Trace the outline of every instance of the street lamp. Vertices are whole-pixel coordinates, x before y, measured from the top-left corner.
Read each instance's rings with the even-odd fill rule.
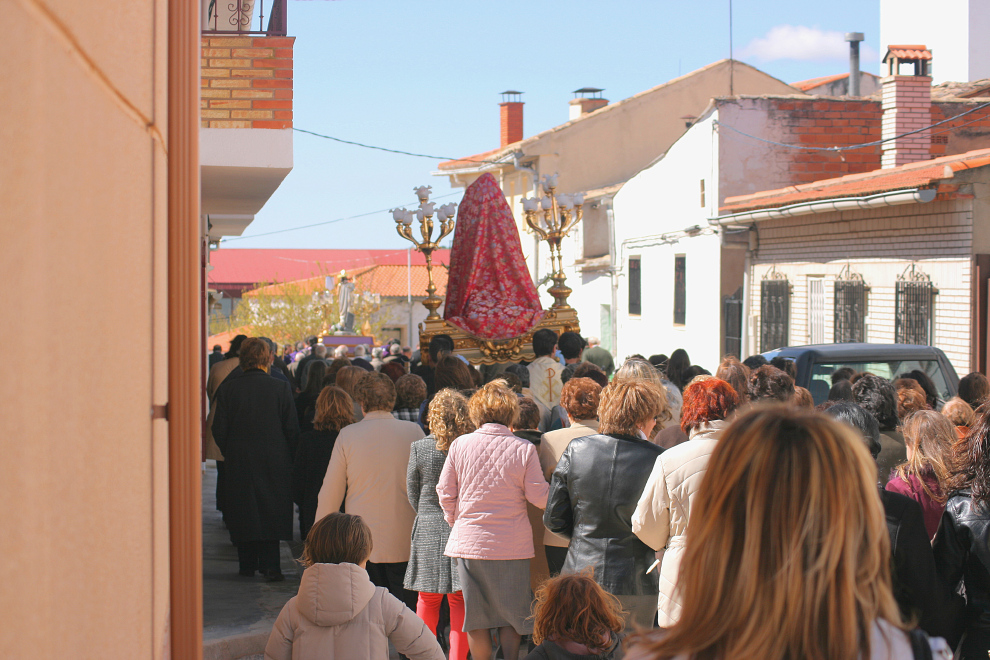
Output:
[[[414,189],[419,200],[419,209],[414,212],[404,208],[391,210],[399,235],[413,243],[418,251],[422,252],[425,256],[428,275],[428,296],[423,304],[429,311],[427,320],[441,320],[437,310],[444,300],[437,295],[432,273],[432,252],[439,248],[439,242],[453,231],[457,205],[453,203],[444,204],[435,210],[440,224],[440,234],[433,240],[434,224],[433,220],[435,203],[428,201],[432,186],[421,186]],[[421,242],[412,235],[412,225],[414,217],[420,224]]]
[[[584,195],[580,193],[570,195],[556,193],[558,174],[543,176],[542,188],[544,193],[544,197],[523,198],[521,201],[526,222],[541,238],[547,242],[550,249],[553,286],[548,290],[555,300],[552,309],[569,309],[567,299],[573,290],[566,286],[562,264],[561,241],[582,218]]]

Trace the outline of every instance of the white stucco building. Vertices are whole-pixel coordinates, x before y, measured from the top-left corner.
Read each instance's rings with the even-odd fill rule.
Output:
[[[794,305],[786,341],[792,345],[843,340],[825,325],[803,320],[804,287],[828,299],[834,277],[862,252],[855,238],[843,239],[841,250],[826,249],[837,225],[822,226],[808,219],[795,219],[786,226],[788,246],[769,252],[771,222],[719,224],[714,218],[734,211],[725,200],[768,190],[786,190],[879,171],[893,144],[900,153],[905,138],[879,145],[878,141],[900,125],[896,122],[883,123],[883,106],[875,100],[844,97],[744,96],[715,99],[686,133],[656,162],[635,175],[610,198],[615,250],[612,265],[576,259],[567,274],[572,281],[586,283],[571,299],[582,319],[597,319],[603,305],[613,305],[617,335],[616,355],[670,353],[678,347],[687,350],[693,362],[713,371],[725,353],[744,357],[763,350],[759,294],[762,280],[776,263],[780,271],[801,250],[823,253],[831,264],[827,270],[817,265],[794,280]],[[924,154],[911,152],[916,160],[966,153],[990,145],[990,134],[984,124],[969,124],[972,111],[987,99],[959,98],[943,93],[919,121],[949,120],[939,126],[938,140],[926,137]],[[893,297],[885,299],[897,277],[869,272],[875,291],[872,312],[875,341],[894,341],[894,331],[882,330],[877,319],[894,316]],[[959,369],[965,366],[972,345],[960,329],[938,326],[932,337],[947,349]],[[969,265],[940,279],[944,304],[955,304],[949,289],[969,290]],[[968,260],[985,248],[978,245],[944,246],[948,258]],[[866,259],[878,258],[892,246],[879,243]],[[923,211],[937,214],[934,223],[951,224],[945,211]],[[831,318],[824,307],[815,318]],[[893,84],[915,83],[900,76]],[[906,268],[902,258],[890,267]],[[575,240],[568,243],[572,254],[576,253]],[[857,195],[857,189],[836,196]],[[927,76],[917,84],[929,85]]]
[[[990,77],[990,22],[990,3],[985,0],[945,0],[936,6],[923,0],[880,0],[880,31],[881,57],[889,44],[924,44],[931,50],[936,60],[932,75],[935,83],[973,81]]]

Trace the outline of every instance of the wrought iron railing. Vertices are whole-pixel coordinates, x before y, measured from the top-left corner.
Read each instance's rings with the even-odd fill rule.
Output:
[[[271,36],[287,36],[287,21],[286,16],[287,0],[202,0],[204,8],[202,32],[206,34],[225,34]],[[266,9],[268,13],[266,25]]]
[[[866,334],[867,294],[869,290],[861,274],[855,272],[847,265],[840,273],[835,281],[834,296],[834,343],[866,342]]]
[[[931,345],[934,326],[934,300],[937,290],[927,274],[917,271],[913,263],[905,272],[898,276],[895,291],[895,343]]]
[[[723,355],[732,355],[741,359],[742,352],[743,287],[739,287],[735,293],[730,296],[723,296],[724,345]]]
[[[789,320],[791,287],[786,275],[777,271],[774,267],[764,278],[761,283],[761,335],[760,350],[763,352],[787,346],[789,334]]]

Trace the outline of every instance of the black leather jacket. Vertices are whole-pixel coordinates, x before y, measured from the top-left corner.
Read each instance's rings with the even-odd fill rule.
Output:
[[[920,505],[911,498],[892,492],[880,489],[880,498],[884,508],[892,553],[892,578],[894,594],[905,620],[916,620],[918,626],[931,636],[944,637],[953,645],[958,639],[958,621],[962,612],[962,599],[952,593],[950,588],[939,579]]]
[[[967,601],[964,625],[967,638],[965,646],[977,645],[985,649],[990,647],[990,507],[983,507],[974,503],[969,488],[953,493],[948,500],[933,546],[936,567],[943,581],[951,587],[955,587],[961,579],[964,583]]]
[[[645,573],[656,557],[654,551],[632,532],[631,518],[657,458],[663,449],[635,436],[592,435],[572,440],[561,457],[552,477],[548,501],[544,516],[544,523],[548,529],[571,539],[563,573],[578,572],[589,566],[593,567],[595,580],[606,590],[615,595],[658,595],[658,572]]]

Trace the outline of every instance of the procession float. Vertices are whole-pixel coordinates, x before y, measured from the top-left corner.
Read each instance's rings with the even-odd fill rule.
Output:
[[[428,361],[430,339],[442,333],[452,338],[456,352],[475,365],[533,360],[532,334],[545,327],[557,333],[580,330],[577,312],[566,302],[572,291],[566,284],[562,265],[561,242],[582,218],[583,195],[557,194],[557,175],[543,177],[542,195],[522,200],[525,223],[549,246],[552,284],[547,291],[555,299],[550,309],[543,309],[536,286],[529,273],[522,250],[519,233],[508,202],[493,176],[487,172],[467,187],[460,205],[448,204],[438,207],[429,200],[430,186],[416,188],[419,210],[396,209],[392,211],[398,233],[425,255],[428,274],[427,298],[423,303],[429,312],[426,320],[418,325],[422,360]],[[432,253],[452,231],[453,236],[445,300],[437,295],[433,277]],[[414,219],[418,223],[419,237],[414,235]],[[442,318],[438,311],[442,305],[445,311]]]

